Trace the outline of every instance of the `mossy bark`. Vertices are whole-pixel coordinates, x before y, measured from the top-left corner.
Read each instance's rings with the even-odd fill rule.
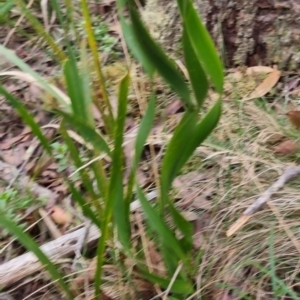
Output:
[[[279,68],[288,69],[296,69],[300,63],[300,4],[299,0],[195,0],[195,5],[214,40],[221,55],[227,67],[231,67],[239,65],[271,65],[276,64]],[[143,13],[145,20],[150,26],[152,32],[168,50],[174,51],[177,47],[180,37],[180,21],[176,4],[176,0],[148,0]]]

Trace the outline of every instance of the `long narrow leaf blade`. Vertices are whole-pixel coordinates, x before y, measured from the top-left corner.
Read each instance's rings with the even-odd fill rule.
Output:
[[[187,295],[192,294],[194,290],[192,284],[188,281],[184,280],[176,279],[173,284],[170,291],[173,293]],[[159,284],[162,288],[167,289],[170,283],[170,280],[153,274],[146,271],[142,266],[138,266],[141,270],[142,275],[148,280],[154,284]]]
[[[150,205],[141,189],[138,185],[137,188],[137,194],[138,198],[140,201],[142,208],[149,223],[151,227],[152,228],[158,233],[164,245],[168,247],[171,246],[174,255],[178,257],[178,259],[184,261],[186,258],[184,253],[178,241],[171,230],[168,228],[165,222],[162,218],[158,212],[156,212],[154,208]]]
[[[36,256],[40,262],[47,270],[53,279],[58,282],[59,285],[66,295],[68,299],[74,299],[68,287],[64,281],[62,275],[60,274],[55,266],[30,237],[30,236],[21,229],[9,219],[2,215],[0,219],[0,225],[4,227],[16,237],[25,247],[29,251],[33,252]]]
[[[98,195],[95,193],[92,180],[91,179],[89,174],[86,169],[82,169],[83,163],[79,153],[78,149],[71,138],[70,137],[65,127],[64,121],[63,123],[62,121],[60,128],[60,132],[63,139],[68,148],[69,153],[73,163],[76,168],[80,168],[79,172],[81,181],[82,181],[84,187],[89,195],[92,199],[93,203],[97,209],[98,212],[101,212],[101,208],[99,203],[98,200]]]
[[[71,192],[74,199],[80,206],[85,216],[91,220],[100,230],[101,226],[101,222],[100,217],[99,215],[98,218],[91,208],[91,206],[81,195],[71,182],[68,182],[69,187]]]
[[[219,99],[214,106],[210,110],[206,115],[197,125],[192,123],[187,123],[182,126],[181,130],[175,131],[172,139],[169,145],[163,162],[162,173],[162,180],[166,182],[166,186],[169,188],[173,180],[177,175],[180,170],[190,157],[198,146],[205,140],[216,126],[219,120],[221,113],[221,102]],[[185,136],[186,135],[190,138],[187,140]],[[190,122],[194,122],[196,120],[189,120]],[[179,156],[178,152],[181,151]]]
[[[134,182],[136,174],[136,172],[144,147],[147,138],[151,130],[155,116],[155,106],[156,100],[155,95],[153,92],[150,97],[150,100],[146,111],[144,116],[141,121],[135,142],[135,153],[131,169],[127,186],[127,192],[126,201],[127,203],[131,202],[132,196],[132,191],[134,186]],[[129,206],[128,209],[129,211]]]
[[[76,118],[81,121],[86,121],[89,119],[87,106],[85,104],[85,99],[84,101],[85,96],[83,92],[83,81],[80,75],[77,67],[77,63],[74,56],[72,51],[69,46],[69,56],[68,60],[64,63],[64,76],[66,81],[68,93],[70,97],[72,105],[73,114],[76,115]]]
[[[195,129],[194,136],[190,141],[190,142],[187,146],[184,155],[182,155],[180,160],[179,163],[179,170],[186,163],[188,159],[193,153],[200,144],[210,135],[213,130],[217,125],[220,118],[222,109],[221,100],[219,99],[204,117],[197,125]]]
[[[162,185],[162,189],[166,192],[170,187],[172,182],[177,175],[181,167],[180,161],[190,140],[194,138],[194,133],[195,127],[197,123],[197,119],[198,113],[195,111],[187,111],[184,115],[182,119],[177,127],[174,132],[171,140],[168,145],[162,164],[162,173],[161,177]]]
[[[197,12],[195,9],[191,0],[177,0],[180,10],[184,25],[190,41],[197,56],[203,67],[205,71],[210,77],[214,86],[219,94],[221,94],[223,89],[223,83],[224,79],[222,63],[216,52],[214,45],[211,38],[204,25],[203,25]]]
[[[128,249],[130,248],[130,232],[129,209],[129,203],[126,202],[123,196],[123,178],[124,158],[122,146],[123,142],[123,135],[125,126],[125,122],[127,110],[128,93],[129,83],[129,74],[127,74],[121,82],[119,91],[118,108],[118,115],[116,120],[115,139],[115,148],[113,153],[112,166],[109,195],[109,201],[114,204],[114,221],[117,226],[119,238],[122,244]]]
[[[164,79],[171,87],[181,98],[182,102],[183,100],[187,106],[192,107],[193,105],[190,95],[189,89],[183,77],[176,68],[174,63],[169,59],[159,45],[157,45],[151,37],[144,25],[141,21],[135,9],[131,7],[130,10],[130,16],[132,23],[133,30],[134,34],[139,46],[143,52],[148,58],[156,69]]]
[[[129,79],[129,73],[123,79],[120,84],[118,114],[116,122],[115,120],[114,145],[114,149],[112,155],[112,166],[109,190],[104,213],[104,219],[102,223],[102,235],[98,243],[97,256],[97,265],[95,275],[95,294],[96,298],[100,294],[101,276],[104,259],[105,247],[109,232],[109,228],[113,213],[114,212],[115,221],[117,225],[120,239],[124,246],[128,249],[129,247],[129,236],[127,224],[130,221],[119,219],[119,216],[124,217],[125,206],[123,199],[123,161],[124,161],[122,152],[123,136],[126,114]],[[121,224],[125,224],[124,229],[120,228]],[[125,218],[129,218],[129,213]],[[116,211],[120,208],[120,212]]]
[[[120,23],[121,25],[124,38],[130,50],[135,58],[141,63],[145,70],[149,75],[151,77],[152,77],[155,70],[155,69],[148,57],[139,46],[138,42],[136,39],[133,29],[132,25],[128,24],[122,15],[121,17],[120,15]]]
[[[135,155],[134,162],[135,166],[137,165],[139,161],[141,156],[148,136],[151,130],[155,116],[155,105],[156,101],[154,93],[152,93],[146,112],[140,124],[138,132],[135,143]]]
[[[183,237],[180,241],[180,243],[185,252],[187,253],[192,250],[193,246],[193,225],[183,217],[180,213],[175,207],[173,203],[174,202],[169,201],[168,203],[168,207],[174,222],[176,224],[176,228],[180,230],[183,235]]]
[[[61,111],[58,111],[59,114],[63,116],[64,120],[71,125],[72,125],[73,128],[79,132],[86,142],[91,144],[94,148],[94,149],[105,152],[107,155],[111,156],[111,152],[108,145],[107,144],[103,137],[96,132],[94,128],[91,127],[84,122],[81,121],[76,118],[76,116],[72,116],[68,114]]]
[[[188,35],[185,28],[183,34],[183,41],[182,39],[183,45],[184,55],[187,71],[188,69],[189,77],[197,102],[199,108],[205,99],[208,89],[208,82],[207,78],[199,61],[192,46]]]

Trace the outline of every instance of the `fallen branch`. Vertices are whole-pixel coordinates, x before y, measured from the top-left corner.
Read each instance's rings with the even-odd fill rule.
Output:
[[[232,235],[244,225],[254,213],[258,211],[261,207],[269,201],[272,195],[282,188],[286,183],[298,175],[299,175],[300,171],[300,166],[295,166],[297,167],[288,167],[284,172],[273,185],[268,188],[253,204],[244,211],[243,216],[240,217],[229,229],[226,233],[227,237],[231,236]]]
[[[84,236],[84,245],[87,245],[94,241],[98,240],[101,234],[97,227],[92,224],[88,229],[85,227],[79,229],[73,232],[69,233],[43,245],[40,248],[49,259],[54,263],[58,263],[62,258],[70,256],[78,251],[83,246],[82,239]],[[28,252],[5,263],[0,266],[0,290],[11,285],[20,280],[39,271],[43,270],[43,266],[32,252]],[[140,208],[140,204],[139,200],[136,200],[131,203],[130,210],[132,212]],[[157,195],[156,191],[151,191],[146,196],[149,201],[155,199]]]
[[[0,290],[5,287],[11,286],[14,283],[24,278],[25,277],[42,270],[44,268],[37,258],[32,252],[28,252],[5,263],[0,266]],[[78,243],[83,235],[85,234],[86,228],[81,228],[73,232],[67,234],[59,238],[47,243],[40,247],[40,248],[49,259],[54,263],[58,263],[61,258],[66,257],[70,255],[75,252],[78,248]],[[88,231],[86,239],[86,243],[87,245],[92,242],[97,240],[100,236],[100,232],[96,226],[91,226]]]

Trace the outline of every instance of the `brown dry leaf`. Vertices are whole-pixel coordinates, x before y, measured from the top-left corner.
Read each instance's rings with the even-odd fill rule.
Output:
[[[25,127],[22,132],[18,135],[14,137],[6,139],[0,143],[0,149],[2,150],[6,150],[12,148],[13,145],[17,143],[22,141],[26,141],[28,139],[29,135],[27,135],[31,132],[30,128],[26,127]]]
[[[213,299],[216,300],[232,300],[236,299],[236,296],[235,295],[230,293],[230,291],[224,291],[220,290],[218,294],[217,292]]]
[[[18,166],[23,162],[23,159],[26,151],[24,147],[25,146],[19,145],[18,147],[8,150],[4,151],[3,150],[1,154],[2,156],[4,161],[9,164],[11,165]]]
[[[286,113],[286,114],[288,117],[291,123],[298,129],[300,128],[300,111],[292,110]]]
[[[65,211],[65,210],[58,206],[53,206],[51,209],[51,217],[54,222],[59,225],[66,225],[70,223],[71,222],[71,218],[70,214]]]
[[[274,153],[281,155],[285,155],[284,156],[293,154],[294,153],[299,149],[299,145],[298,145],[292,140],[287,140],[274,147],[273,148]]]
[[[120,32],[121,34],[121,28],[119,24],[115,23],[115,24],[110,25],[108,29],[109,29],[110,32],[114,32],[119,34]]]
[[[269,75],[265,78],[261,84],[257,86],[255,90],[247,97],[243,98],[244,101],[262,97],[272,90],[271,89],[275,86],[279,79],[281,75],[281,72],[277,70],[272,71],[274,72],[269,73]]]
[[[212,201],[209,199],[212,198],[214,191],[214,187],[212,184],[208,184],[208,182],[213,175],[208,173],[207,174],[198,172],[199,171],[194,171],[179,177],[174,180],[173,185],[177,192],[176,197],[182,199],[180,203],[181,208],[186,209],[191,207],[197,209],[210,210],[212,207]]]
[[[201,191],[200,193],[197,187],[196,187],[194,191],[191,188],[186,190],[185,192],[186,192],[180,205],[183,208],[187,208],[192,207],[195,209],[201,209],[208,210],[212,208],[212,203],[206,199],[206,195],[201,194]],[[183,196],[183,192],[180,192],[181,196]]]
[[[267,74],[278,70],[275,69],[270,67],[264,66],[255,66],[247,68],[246,73],[247,75],[251,75],[257,73],[267,73]]]
[[[194,200],[191,205],[194,209],[198,209],[209,210],[212,208],[212,201],[210,201],[205,198],[210,195],[203,196],[205,195],[202,195],[195,197]]]
[[[177,113],[183,106],[182,102],[178,99],[173,101],[167,106],[165,111],[166,115],[173,115]]]
[[[281,142],[282,142],[285,137],[283,134],[277,133],[273,133],[269,135],[264,141],[265,144],[272,146]]]
[[[195,221],[198,219],[199,219],[199,215],[196,212],[192,211],[182,211],[181,214],[186,220],[190,222]]]

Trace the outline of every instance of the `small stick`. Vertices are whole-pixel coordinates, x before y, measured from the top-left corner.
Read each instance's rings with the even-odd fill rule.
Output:
[[[295,177],[300,173],[300,166],[295,166],[297,167],[288,167],[275,183],[268,188],[253,204],[244,211],[243,216],[242,216],[230,227],[226,233],[227,237],[231,236],[232,235],[244,225],[254,213],[258,211],[262,206],[270,200],[271,196],[279,190],[289,181]]]

